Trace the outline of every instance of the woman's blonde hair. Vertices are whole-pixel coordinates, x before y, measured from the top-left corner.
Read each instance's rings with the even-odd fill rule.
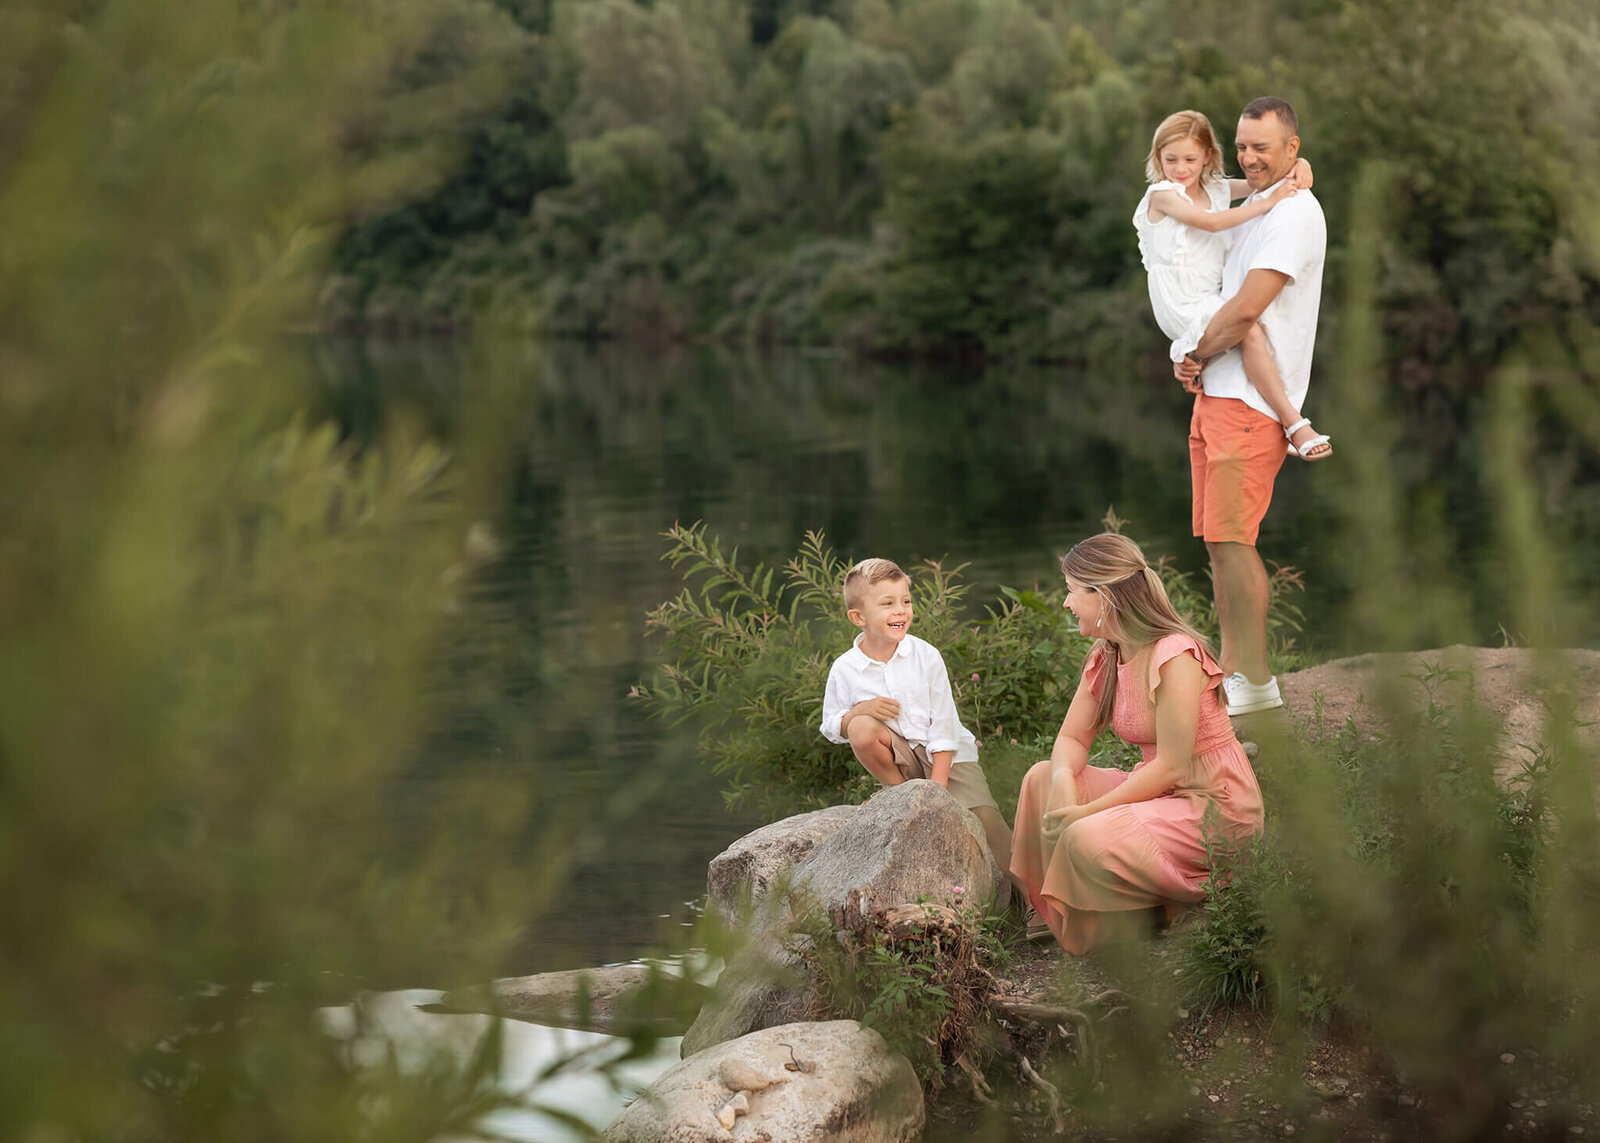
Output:
[[[1151,183],[1163,181],[1165,177],[1158,153],[1173,142],[1192,138],[1206,150],[1206,158],[1201,171],[1200,181],[1205,184],[1225,177],[1221,150],[1209,119],[1204,114],[1191,110],[1182,110],[1166,117],[1156,129],[1146,166],[1147,180]]]
[[[1086,669],[1097,654],[1107,656],[1095,726],[1097,732],[1112,722],[1116,693],[1116,664],[1123,646],[1144,651],[1165,635],[1181,634],[1193,637],[1208,654],[1213,652],[1207,640],[1177,613],[1170,601],[1158,573],[1148,565],[1138,544],[1119,533],[1107,532],[1080,541],[1060,561],[1063,576],[1100,596],[1109,628],[1085,658]],[[1217,688],[1218,701],[1225,701]]]

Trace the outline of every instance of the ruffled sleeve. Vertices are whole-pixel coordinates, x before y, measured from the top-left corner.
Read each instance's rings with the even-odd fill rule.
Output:
[[[1156,690],[1161,681],[1160,673],[1162,666],[1179,655],[1188,653],[1201,664],[1207,675],[1204,691],[1211,691],[1221,684],[1224,676],[1221,667],[1194,637],[1183,634],[1172,634],[1159,639],[1151,651],[1147,677],[1147,690],[1150,701],[1154,702]]]
[[[1091,650],[1084,663],[1083,680],[1088,686],[1093,697],[1097,698],[1101,696],[1107,670],[1107,664],[1113,653],[1109,645],[1102,643]]]
[[[1150,185],[1142,197],[1136,210],[1133,220],[1136,229],[1143,231],[1147,230],[1157,224],[1151,222],[1148,216],[1151,196],[1158,191],[1175,190],[1181,193],[1183,189],[1181,185],[1172,181],[1163,180]]]

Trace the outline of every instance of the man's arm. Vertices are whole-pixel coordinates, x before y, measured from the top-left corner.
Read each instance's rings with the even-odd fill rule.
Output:
[[[1275,270],[1255,269],[1248,273],[1239,291],[1220,308],[1209,323],[1196,348],[1174,365],[1174,374],[1190,392],[1200,392],[1199,375],[1205,361],[1237,345],[1290,280],[1288,275]]]
[[[1248,273],[1239,291],[1222,306],[1211,320],[1194,353],[1203,360],[1213,357],[1239,344],[1252,325],[1256,323],[1267,308],[1290,280],[1288,275],[1275,270],[1255,269]]]

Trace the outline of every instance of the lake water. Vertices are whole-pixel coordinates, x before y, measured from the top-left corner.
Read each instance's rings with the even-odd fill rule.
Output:
[[[690,736],[647,720],[624,697],[660,653],[645,631],[644,613],[680,588],[659,534],[676,521],[702,520],[746,561],[784,561],[809,529],[822,529],[841,555],[964,562],[975,606],[995,598],[998,586],[1052,581],[1059,553],[1095,530],[1111,505],[1146,551],[1198,571],[1204,550],[1189,534],[1186,397],[1154,368],[1141,377],[1093,378],[1061,368],[893,367],[794,352],[747,358],[712,350],[654,352],[631,347],[555,345],[529,355],[511,427],[516,444],[504,506],[490,523],[506,545],[472,601],[479,643],[462,650],[463,698],[448,707],[429,749],[429,767],[448,773],[455,750],[491,748],[532,758],[540,787],[591,809],[547,823],[564,863],[529,872],[549,876],[552,891],[505,971],[520,974],[623,961],[671,945],[688,903],[703,895],[706,861],[760,821],[723,810],[717,779],[697,765]],[[1440,418],[1405,434],[1390,467],[1400,500],[1443,526],[1412,554],[1425,590],[1455,599],[1456,622],[1423,634],[1424,646],[1464,640],[1498,644],[1508,623],[1472,434]],[[1259,544],[1263,555],[1305,571],[1306,641],[1327,656],[1372,648],[1351,645],[1342,607],[1359,575],[1341,537],[1356,484],[1351,463],[1338,454],[1328,463],[1287,461]],[[428,419],[448,439],[459,394],[473,383],[471,360],[459,344],[318,342],[308,348],[323,399],[357,436],[402,411]],[[1539,490],[1547,524],[1568,537],[1575,594],[1594,598],[1600,482],[1591,454],[1567,450]],[[1597,629],[1592,609],[1579,611],[1570,643],[1594,645]],[[1339,448],[1342,427],[1332,413],[1318,418]]]

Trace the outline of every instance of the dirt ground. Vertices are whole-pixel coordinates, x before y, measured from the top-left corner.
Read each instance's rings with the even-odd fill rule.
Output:
[[[1024,1081],[1018,1063],[1003,1052],[988,1057],[985,1070],[997,1104],[986,1107],[974,1098],[967,1078],[953,1073],[949,1086],[930,1101],[926,1143],[982,1143],[1059,1138],[1099,1141],[1151,1138],[1219,1140],[1369,1140],[1378,1143],[1406,1143],[1440,1137],[1440,1110],[1398,1081],[1387,1065],[1354,1037],[1332,1029],[1308,1038],[1287,1024],[1275,1025],[1269,1015],[1244,1011],[1200,1013],[1171,1002],[1167,1030],[1155,1058],[1117,1059],[1115,1021],[1129,1019],[1115,1001],[1093,1005],[1084,1000],[1110,991],[1113,979],[1096,955],[1075,959],[1048,942],[1019,945],[1008,973],[995,984],[998,995],[1083,1009],[1100,1028],[1096,1062],[1078,1059],[1074,1040],[1052,1036],[1036,1066],[1041,1075],[1059,1084],[1061,1099],[1054,1110],[1043,1090]],[[1493,1133],[1473,1132],[1473,1137],[1581,1141],[1600,1132],[1591,1107],[1575,1104],[1558,1091],[1519,1085],[1501,1110],[1503,1121]],[[1143,1116],[1123,1110],[1101,1120],[1080,1104],[1093,1089],[1092,1066],[1105,1070],[1121,1066],[1164,1076],[1158,1086],[1179,1102]],[[1177,943],[1159,936],[1145,945],[1132,975],[1147,981],[1171,975]],[[1007,1020],[1015,1040],[1038,1052],[1037,1029]],[[1502,1055],[1501,1067],[1516,1069],[1515,1055]]]

